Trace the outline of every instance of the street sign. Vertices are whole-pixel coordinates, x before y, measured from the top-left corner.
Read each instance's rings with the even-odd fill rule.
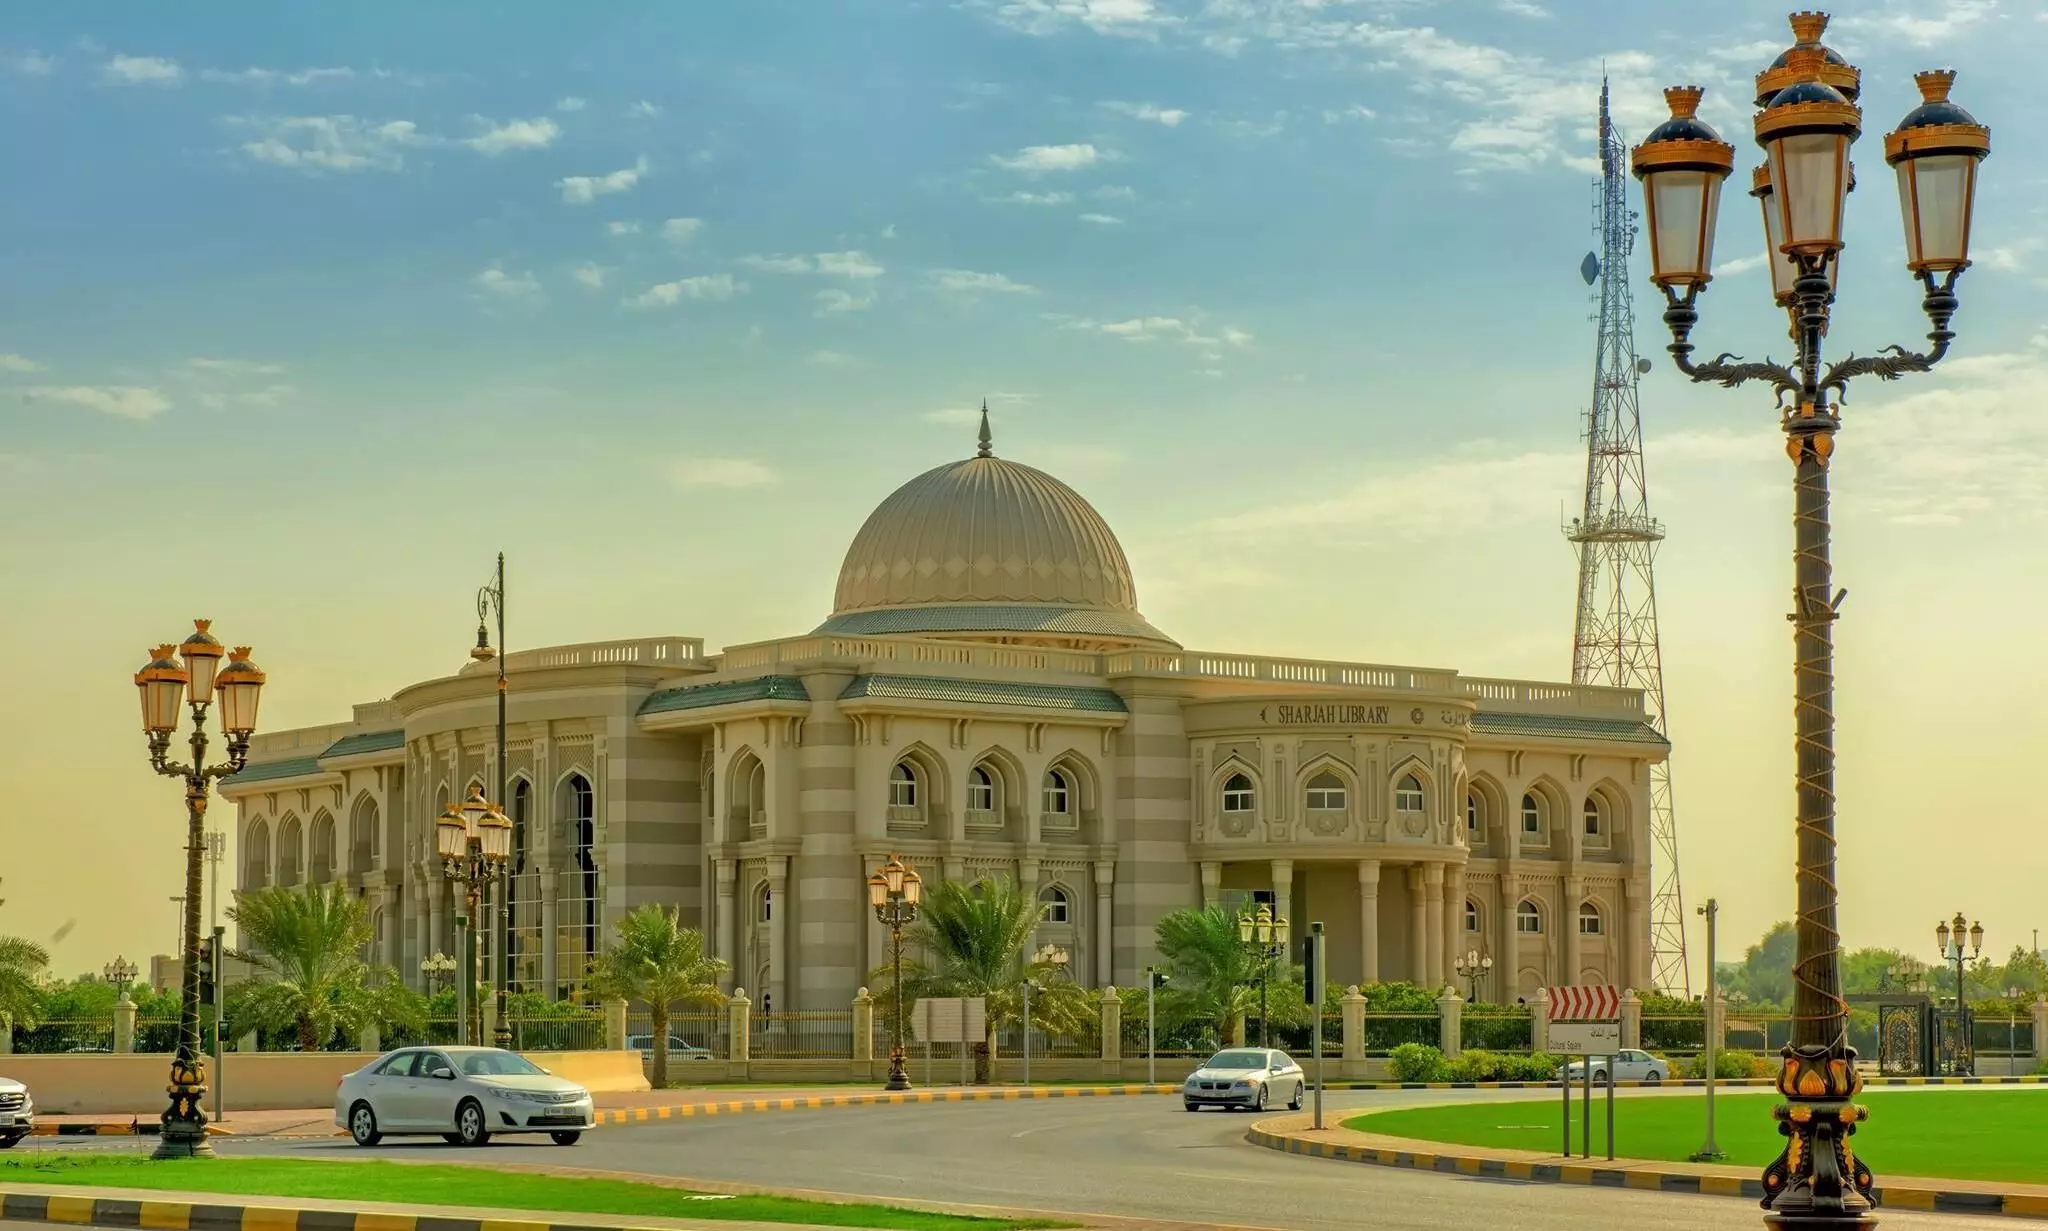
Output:
[[[1571,1023],[1552,1023],[1549,1027],[1546,1040],[1546,1050],[1558,1054],[1582,1056],[1611,1056],[1622,1050],[1620,1026],[1618,1022],[1575,1022]]]
[[[914,1002],[911,1022],[914,1038],[924,1043],[971,1043],[984,1041],[986,1032],[985,1021],[985,1001],[981,998],[920,998]]]
[[[1577,986],[1554,987],[1547,989],[1550,999],[1549,1014],[1551,1022],[1568,1021],[1610,1021],[1619,1019],[1621,994],[1620,990],[1611,986],[1583,985]]]

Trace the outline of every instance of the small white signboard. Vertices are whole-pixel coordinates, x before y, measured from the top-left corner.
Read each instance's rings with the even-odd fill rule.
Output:
[[[1621,1031],[1619,1022],[1576,1022],[1549,1024],[1545,1050],[1558,1054],[1584,1056],[1611,1056],[1621,1051]]]
[[[914,1037],[921,1043],[970,1043],[984,1041],[986,1033],[985,1001],[981,998],[920,998],[914,1002],[911,1024]]]

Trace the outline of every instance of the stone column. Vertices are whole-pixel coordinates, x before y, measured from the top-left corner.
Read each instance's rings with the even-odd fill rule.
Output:
[[[770,987],[767,991],[764,1012],[781,1013],[790,1011],[791,1002],[788,997],[788,955],[785,944],[787,919],[791,906],[788,895],[788,856],[770,856],[767,861],[770,909],[768,933]]]
[[[1633,988],[1624,990],[1620,1004],[1621,1046],[1628,1049],[1641,1049],[1641,1030],[1642,1002]]]
[[[1093,874],[1096,893],[1095,908],[1090,920],[1091,945],[1095,960],[1095,984],[1107,992],[1112,990],[1113,972],[1113,905],[1115,866],[1113,861],[1098,861],[1093,864]]]
[[[1378,893],[1381,869],[1379,861],[1370,859],[1357,861],[1357,875],[1359,884],[1360,908],[1361,982],[1369,984],[1380,981],[1380,962],[1379,903]]]
[[[744,988],[736,988],[728,1003],[728,1014],[729,1042],[727,1060],[732,1063],[745,1064],[750,1060],[750,1039],[749,1035],[751,1003],[747,997]]]
[[[1409,970],[1411,980],[1423,987],[1430,987],[1428,958],[1430,929],[1424,867],[1420,863],[1407,866],[1407,881],[1411,906]]]
[[[1579,924],[1579,913],[1584,894],[1583,882],[1577,877],[1568,877],[1563,881],[1562,906],[1559,926],[1563,934],[1564,969],[1558,982],[1564,985],[1579,985],[1583,968],[1583,940]],[[1628,986],[1628,974],[1625,968],[1618,970],[1608,970],[1607,976],[1610,983]]]
[[[867,987],[861,987],[852,1003],[852,1025],[851,1058],[858,1064],[872,1063],[873,1057],[873,1034],[874,1001]]]
[[[1361,1063],[1365,1060],[1366,1044],[1364,1026],[1367,1000],[1356,984],[1346,988],[1340,1002],[1342,1018],[1342,1059],[1346,1064]]]
[[[1101,1045],[1100,1057],[1105,1067],[1105,1077],[1115,1077],[1121,1065],[1121,1003],[1118,991],[1114,986],[1105,985],[1100,993],[1099,1006],[1100,1011]]]
[[[725,972],[721,978],[722,987],[728,990],[735,985],[738,956],[736,948],[737,927],[734,877],[736,873],[735,860],[717,858],[714,862],[716,901],[716,913],[714,929],[716,958],[725,963]]]
[[[1462,1053],[1462,1033],[1461,1024],[1463,1000],[1455,990],[1447,987],[1435,1001],[1439,1014],[1439,1048],[1446,1057],[1455,1057]]]
[[[1647,913],[1651,894],[1647,882],[1630,880],[1624,883],[1623,892],[1628,929],[1621,950],[1624,955],[1625,977],[1615,980],[1627,986],[1647,987],[1651,984],[1650,957],[1651,939]]]
[[[1223,865],[1221,861],[1210,860],[1201,862],[1200,866],[1202,901],[1202,906],[1206,909],[1219,905],[1221,901],[1221,884]]]
[[[492,989],[487,967],[487,973],[484,979],[480,980],[480,1020],[481,1038],[486,1041],[495,1039],[497,1012],[496,998]],[[484,1045],[490,1045],[487,1041]]]
[[[13,1048],[12,1040],[13,1026],[11,1015],[0,1013],[0,1055],[12,1054]]]
[[[360,1028],[358,1039],[358,1051],[375,1056],[382,1053],[381,1032],[375,1022],[367,1022]]]
[[[558,886],[553,869],[542,867],[539,872],[542,975],[543,990],[550,1000],[560,995],[559,958]]]
[[[626,1050],[628,1002],[621,998],[604,1001],[603,1007],[606,1050]]]
[[[2038,1068],[2044,1061],[2048,1061],[2048,995],[2037,995],[2035,1002],[2031,1007],[2033,1026],[2033,1058]]]
[[[1445,970],[1446,956],[1444,944],[1445,935],[1444,920],[1445,905],[1444,888],[1444,864],[1437,862],[1424,864],[1425,932],[1425,977],[1419,981],[1425,987],[1433,990],[1446,986]]]
[[[1514,1003],[1519,979],[1519,951],[1516,927],[1516,911],[1521,898],[1520,878],[1511,872],[1502,872],[1499,882],[1499,904],[1496,921],[1498,938],[1495,959],[1497,998],[1498,1003]]]
[[[1307,934],[1305,923],[1294,921],[1292,909],[1292,888],[1293,862],[1289,860],[1270,860],[1270,877],[1274,900],[1275,919],[1287,919],[1291,925],[1290,937]]]
[[[1442,962],[1438,974],[1439,983],[1454,985],[1455,963],[1468,947],[1476,947],[1476,938],[1468,938],[1464,929],[1467,896],[1465,870],[1462,865],[1446,865],[1443,904],[1443,943]]]
[[[113,1052],[126,1054],[133,1052],[137,1007],[124,991],[114,1007],[113,1028]]]
[[[1550,1015],[1550,1004],[1548,988],[1540,990],[1538,997],[1530,1003],[1532,1051],[1539,1053],[1548,1051],[1548,1034]]]

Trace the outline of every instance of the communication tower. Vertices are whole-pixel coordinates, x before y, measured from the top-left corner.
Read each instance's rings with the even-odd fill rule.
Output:
[[[1626,193],[1626,147],[1611,120],[1607,82],[1603,79],[1599,105],[1599,150],[1602,175],[1596,187],[1594,228],[1601,248],[1586,255],[1580,271],[1588,285],[1597,285],[1598,329],[1592,402],[1586,420],[1587,461],[1583,514],[1564,529],[1578,554],[1579,580],[1573,649],[1574,683],[1640,689],[1646,697],[1647,721],[1668,739],[1669,727],[1661,668],[1653,563],[1665,531],[1648,509],[1637,382],[1652,365],[1636,355],[1628,264],[1636,230]],[[1651,768],[1651,828],[1653,843],[1651,934],[1653,980],[1658,989],[1691,996],[1670,763],[1668,759]]]

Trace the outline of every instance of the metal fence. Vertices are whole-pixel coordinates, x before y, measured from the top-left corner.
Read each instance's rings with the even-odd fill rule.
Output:
[[[1972,1035],[1974,1051],[1979,1056],[2010,1057],[2028,1058],[2036,1055],[2034,1026],[2030,1018],[1978,1016],[1974,1018]]]
[[[574,1017],[548,1018],[509,1018],[514,1050],[554,1051],[601,1050],[606,1045],[603,1014],[593,1014]]]
[[[1644,1016],[1640,1022],[1641,1044],[1644,1049],[1670,1057],[1688,1057],[1702,1053],[1705,1045],[1705,1023],[1703,1015],[1679,1015],[1675,1016]],[[1739,1049],[1739,1045],[1731,1041],[1727,1046]]]
[[[1723,1048],[1733,1051],[1748,1051],[1760,1054],[1774,1054],[1790,1042],[1793,1024],[1789,1015],[1736,1014],[1731,1011],[1726,1020]]]
[[[1439,1015],[1433,1013],[1402,1013],[1366,1014],[1364,1020],[1364,1049],[1367,1056],[1385,1056],[1398,1046],[1409,1042],[1435,1046],[1440,1042]]]
[[[1532,1051],[1532,1015],[1525,1009],[1509,1008],[1475,1012],[1468,1006],[1460,1020],[1460,1044],[1462,1049],[1478,1049],[1501,1053],[1527,1053]]]
[[[849,1058],[852,1053],[852,1010],[756,1014],[749,1023],[749,1045],[751,1058],[772,1059]]]
[[[33,1028],[15,1027],[12,1038],[13,1050],[19,1053],[44,1054],[75,1052],[112,1052],[114,1043],[114,1021],[110,1017],[102,1019],[68,1019],[45,1021]]]

